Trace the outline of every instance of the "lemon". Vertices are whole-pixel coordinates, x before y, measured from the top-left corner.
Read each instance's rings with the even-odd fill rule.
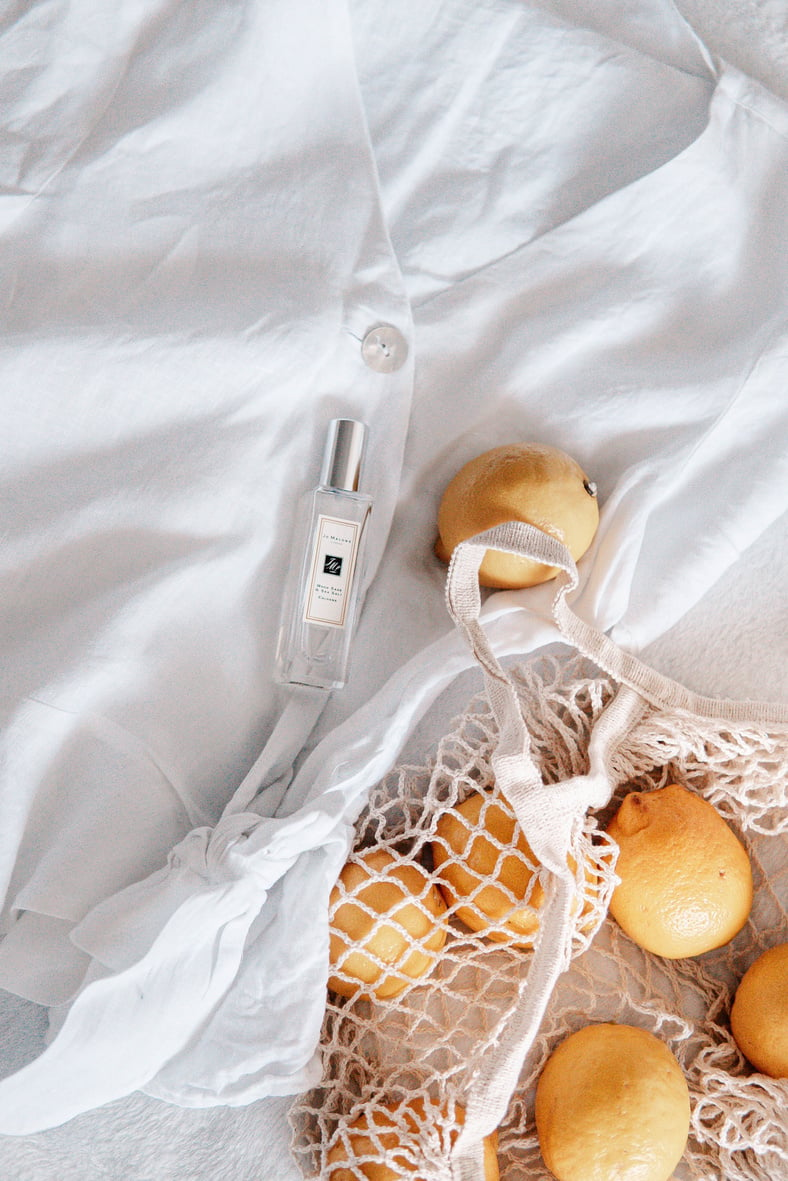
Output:
[[[413,1153],[398,1153],[404,1139],[416,1136],[427,1118],[437,1119],[445,1118],[445,1110],[431,1101],[429,1105],[434,1111],[428,1112],[424,1100],[418,1096],[404,1105],[384,1104],[373,1109],[372,1113],[365,1112],[348,1126],[348,1138],[353,1161],[349,1159],[348,1147],[339,1138],[328,1152],[329,1169],[325,1181],[358,1181],[359,1174],[368,1181],[400,1181],[406,1175],[414,1181],[424,1181],[418,1174],[418,1166],[412,1162]],[[484,1139],[483,1150],[484,1172],[480,1181],[499,1181],[499,1171],[497,1159],[497,1133]],[[463,1107],[454,1105],[454,1120],[458,1126],[463,1125],[465,1114]],[[451,1128],[446,1146],[447,1155],[460,1127]],[[388,1154],[388,1164],[379,1159],[384,1152]],[[344,1166],[355,1163],[355,1169]]]
[[[557,448],[535,443],[522,443],[496,447],[472,459],[457,472],[444,491],[438,510],[438,539],[434,550],[441,560],[448,561],[459,542],[496,525],[512,520],[526,522],[553,536],[566,545],[576,561],[580,558],[592,541],[600,521],[595,487],[575,460]],[[488,550],[481,565],[479,579],[481,585],[494,588],[519,588],[535,585],[556,576],[557,569],[518,556]]]
[[[523,948],[532,947],[539,925],[538,912],[544,901],[544,890],[537,876],[538,862],[517,822],[510,804],[503,796],[492,797],[486,793],[474,792],[463,801],[443,811],[436,822],[432,853],[439,887],[449,907],[454,907],[457,918],[470,929],[496,941]],[[566,859],[573,872],[577,865],[571,855]]]
[[[436,955],[444,946],[448,932],[441,921],[446,909],[442,895],[419,864],[400,860],[384,848],[373,848],[350,857],[330,895],[330,962],[333,972],[328,981],[329,988],[343,997],[359,993],[383,999],[399,994],[412,979],[422,976],[433,967]]]
[[[752,869],[747,851],[719,812],[709,802],[676,783],[648,792],[633,792],[626,796],[607,829],[620,848],[616,869],[621,881],[612,894],[609,913],[635,942],[648,951],[672,959],[699,955],[726,944],[742,929],[750,912],[753,894]]]
[[[668,1047],[651,1033],[634,1026],[603,1023],[588,1026],[568,1036],[551,1054],[537,1082],[535,1109],[537,1133],[544,1162],[559,1181],[667,1181],[684,1152],[689,1132],[690,1108],[688,1087],[682,1069]]]
[[[538,926],[538,917],[534,912],[544,901],[544,892],[540,883],[534,879],[536,864],[535,858],[511,811],[502,802],[475,791],[463,801],[441,813],[436,823],[432,852],[439,887],[449,906],[457,906],[456,915],[471,930],[480,931],[493,940],[512,943],[516,946],[532,946]],[[529,906],[522,906],[530,891]],[[469,905],[456,905],[467,898]]]
[[[737,989],[731,1012],[731,1027],[734,1038],[741,1052],[759,1072],[775,1078],[788,1078],[788,942],[773,946],[758,957],[745,973]]]

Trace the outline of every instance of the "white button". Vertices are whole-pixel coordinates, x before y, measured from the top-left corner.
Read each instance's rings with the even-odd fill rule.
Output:
[[[378,373],[391,373],[401,368],[408,356],[408,345],[402,333],[396,328],[390,325],[383,324],[371,329],[364,337],[361,348],[362,357],[369,367]]]

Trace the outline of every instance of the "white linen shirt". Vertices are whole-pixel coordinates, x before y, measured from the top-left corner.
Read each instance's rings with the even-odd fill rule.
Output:
[[[668,629],[786,507],[786,109],[775,97],[708,55],[667,0],[484,0],[324,3],[302,0],[183,5],[133,0],[115,9],[87,0],[31,8],[1,32],[4,86],[0,258],[5,276],[0,368],[6,421],[2,442],[2,859],[6,937],[0,949],[0,985],[54,1007],[79,997],[43,1060],[0,1086],[0,1131],[30,1131],[137,1087],[180,1103],[246,1102],[263,1094],[291,1093],[315,1081],[327,959],[326,901],[367,788],[392,765],[415,721],[470,658],[445,616],[442,567],[432,553],[441,490],[466,459],[498,443],[534,439],[568,450],[599,484],[602,524],[582,567],[575,610],[635,650]],[[222,841],[211,835],[287,702],[272,675],[281,588],[301,494],[316,482],[327,424],[335,416],[361,417],[371,428],[363,486],[374,498],[363,605],[347,688],[331,696],[311,736],[315,712],[295,701],[284,743],[297,772],[282,806],[245,795]],[[524,653],[553,638],[544,590],[489,595],[484,615],[498,653]],[[392,370],[363,341],[380,325],[392,330],[401,363]],[[127,1000],[143,976],[150,987],[144,1013]],[[63,1086],[79,1062],[83,1083]]]

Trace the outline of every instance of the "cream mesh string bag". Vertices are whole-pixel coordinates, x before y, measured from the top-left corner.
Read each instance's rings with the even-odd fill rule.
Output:
[[[482,1181],[495,1132],[502,1181],[549,1178],[538,1149],[533,1113],[535,1083],[551,1050],[569,1033],[597,1020],[624,1022],[647,1029],[666,1041],[685,1071],[691,1094],[691,1137],[675,1178],[711,1181],[777,1181],[788,1176],[788,1082],[758,1074],[746,1063],[731,1037],[728,1016],[737,981],[762,950],[788,938],[788,708],[706,699],[659,675],[572,614],[565,599],[578,583],[575,565],[564,546],[530,526],[510,522],[457,547],[447,576],[447,606],[483,669],[485,687],[439,744],[430,766],[396,768],[373,790],[359,822],[352,859],[367,867],[358,882],[337,889],[329,918],[333,925],[340,905],[354,903],[372,931],[386,923],[382,944],[368,958],[397,995],[341,995],[329,988],[322,1036],[324,1075],[322,1085],[298,1099],[291,1112],[294,1154],[304,1176],[332,1181],[366,1181],[370,1161],[386,1163],[394,1175],[429,1181]],[[677,781],[712,802],[743,841],[751,858],[756,892],[746,928],[727,946],[693,959],[667,960],[640,949],[606,915],[615,877],[616,847],[603,828],[625,794]],[[506,672],[494,657],[479,622],[478,569],[487,547],[523,555],[565,571],[552,610],[572,653],[565,657],[548,654]],[[417,867],[408,901],[421,917],[396,908],[381,919],[366,901],[368,885],[393,867]],[[462,843],[481,840],[486,857],[464,881],[462,894],[449,888],[458,854],[444,816],[465,801]],[[517,888],[507,891],[505,862],[513,856],[514,818],[520,829]],[[443,884],[445,944],[436,948],[433,890]],[[355,981],[348,958],[332,967],[336,986]],[[386,851],[387,869],[375,870],[365,859],[372,848]]]

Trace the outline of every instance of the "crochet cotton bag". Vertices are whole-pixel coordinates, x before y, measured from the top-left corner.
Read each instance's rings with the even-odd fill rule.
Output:
[[[355,852],[375,845],[425,869],[425,892],[439,877],[433,858],[439,815],[474,792],[508,800],[534,857],[532,887],[517,907],[539,918],[533,947],[492,939],[458,919],[459,902],[447,910],[448,939],[428,974],[412,980],[392,999],[328,996],[322,1035],[324,1074],[320,1087],[299,1098],[291,1113],[294,1155],[305,1177],[365,1181],[365,1164],[374,1159],[420,1181],[481,1181],[484,1137],[496,1132],[502,1181],[550,1178],[539,1151],[534,1122],[534,1085],[549,1054],[567,1034],[595,1021],[625,1022],[649,1030],[665,1041],[684,1069],[691,1095],[691,1135],[675,1178],[711,1181],[770,1181],[788,1174],[788,1082],[761,1075],[744,1060],[730,1033],[729,1010],[738,980],[760,952],[788,937],[788,707],[705,698],[658,674],[574,614],[565,601],[578,582],[573,560],[563,545],[528,525],[509,522],[456,548],[447,577],[447,605],[483,670],[485,687],[443,737],[428,767],[398,766],[373,790],[356,827]],[[634,944],[606,913],[614,887],[617,847],[603,827],[628,790],[657,788],[675,780],[711,802],[743,841],[751,859],[756,892],[747,925],[728,945],[699,957],[669,961]],[[478,569],[487,547],[520,554],[565,572],[553,603],[553,616],[568,646],[504,671],[492,652],[481,626]],[[360,1119],[366,1124],[364,1139],[350,1126]],[[478,891],[461,905],[473,908]]]

